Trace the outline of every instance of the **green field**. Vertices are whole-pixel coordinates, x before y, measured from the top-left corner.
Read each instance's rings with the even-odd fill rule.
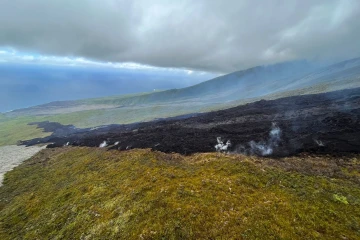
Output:
[[[29,126],[28,123],[34,121],[39,120],[42,118],[34,117],[26,117],[10,118],[6,118],[0,115],[0,146],[16,144],[19,140],[26,140],[49,135],[49,133],[43,133],[41,129],[37,129],[37,127],[33,125],[34,126]]]
[[[188,105],[159,105],[137,106],[119,108],[91,110],[60,114],[48,115],[40,115],[20,116],[10,117],[0,116],[0,146],[7,145],[16,144],[16,141],[30,139],[37,137],[42,137],[47,135],[50,133],[43,133],[41,129],[36,129],[36,126],[29,126],[28,123],[42,121],[49,121],[58,122],[62,124],[72,124],[79,128],[92,127],[110,124],[125,124],[153,120],[157,118],[163,118],[196,112],[204,112],[213,110],[210,106],[202,105],[194,106],[190,109]]]

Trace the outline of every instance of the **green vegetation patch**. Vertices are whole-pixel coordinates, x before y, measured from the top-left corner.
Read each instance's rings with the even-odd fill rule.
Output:
[[[37,126],[33,125],[28,125],[28,123],[43,119],[40,117],[23,117],[11,118],[7,118],[3,116],[0,116],[0,146],[16,144],[19,140],[26,140],[35,138],[48,136],[51,133],[44,133],[42,129],[37,128]]]
[[[193,112],[200,112],[210,110],[205,106],[201,105],[194,107],[190,112],[188,105],[179,105],[175,106],[169,105],[148,105],[146,106],[123,107],[108,109],[101,109],[81,111],[69,113],[49,115],[42,115],[11,117],[0,115],[0,146],[15,144],[20,140],[25,140],[47,136],[52,133],[44,133],[41,129],[37,129],[36,125],[29,126],[28,123],[34,122],[47,121],[58,122],[65,125],[70,124],[80,128],[92,127],[111,124],[127,124],[137,122],[150,121],[159,118],[163,118],[176,116]]]
[[[346,180],[304,175],[296,172],[287,172],[278,168],[270,168],[255,164],[252,160],[244,156],[230,156],[214,154],[198,154],[187,157],[176,154],[167,154],[145,150],[134,150],[122,152],[91,148],[68,148],[44,150],[5,175],[4,186],[0,188],[0,239],[360,239],[360,190],[358,185]]]

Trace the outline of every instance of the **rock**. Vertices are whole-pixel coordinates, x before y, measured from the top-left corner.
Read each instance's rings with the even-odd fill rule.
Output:
[[[105,139],[109,139],[109,142],[122,141],[117,146],[109,147],[115,149],[126,149],[127,145],[133,148],[151,148],[168,153],[173,152],[184,154],[190,154],[198,152],[214,152],[217,137],[224,139],[230,139],[232,144],[229,152],[243,151],[248,154],[259,154],[259,151],[251,151],[250,141],[257,144],[269,144],[271,139],[270,132],[275,123],[281,131],[280,140],[271,146],[271,151],[267,151],[273,156],[288,156],[303,152],[314,152],[326,154],[341,153],[360,153],[360,88],[351,89],[319,94],[296,96],[266,101],[264,100],[224,110],[206,113],[186,118],[182,117],[166,119],[143,123],[137,123],[126,125],[110,125],[93,130],[85,129],[74,129],[68,130],[56,131],[50,136],[45,138],[23,141],[22,144],[33,145],[37,141],[48,143],[53,142],[55,146],[63,146],[66,142],[70,142],[74,145],[97,147]],[[64,132],[68,133],[73,132],[64,136],[58,132]]]

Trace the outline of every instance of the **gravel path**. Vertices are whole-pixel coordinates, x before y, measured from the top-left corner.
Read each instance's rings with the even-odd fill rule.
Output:
[[[36,153],[45,148],[45,146],[41,147],[37,146],[28,147],[22,146],[11,145],[9,146],[4,146],[0,147],[0,186],[2,185],[3,177],[4,179],[4,174],[20,164],[25,160],[36,154]]]

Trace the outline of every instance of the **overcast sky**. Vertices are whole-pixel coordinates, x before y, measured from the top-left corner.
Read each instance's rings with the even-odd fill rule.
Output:
[[[262,1],[248,0],[100,0],[0,0],[0,49],[3,55],[2,60],[7,61],[5,54],[9,59],[9,50],[24,53],[30,62],[33,56],[49,56],[86,61],[122,63],[129,62],[159,67],[226,73],[255,66],[299,59],[337,61],[360,56],[360,0],[354,0],[266,0]]]

